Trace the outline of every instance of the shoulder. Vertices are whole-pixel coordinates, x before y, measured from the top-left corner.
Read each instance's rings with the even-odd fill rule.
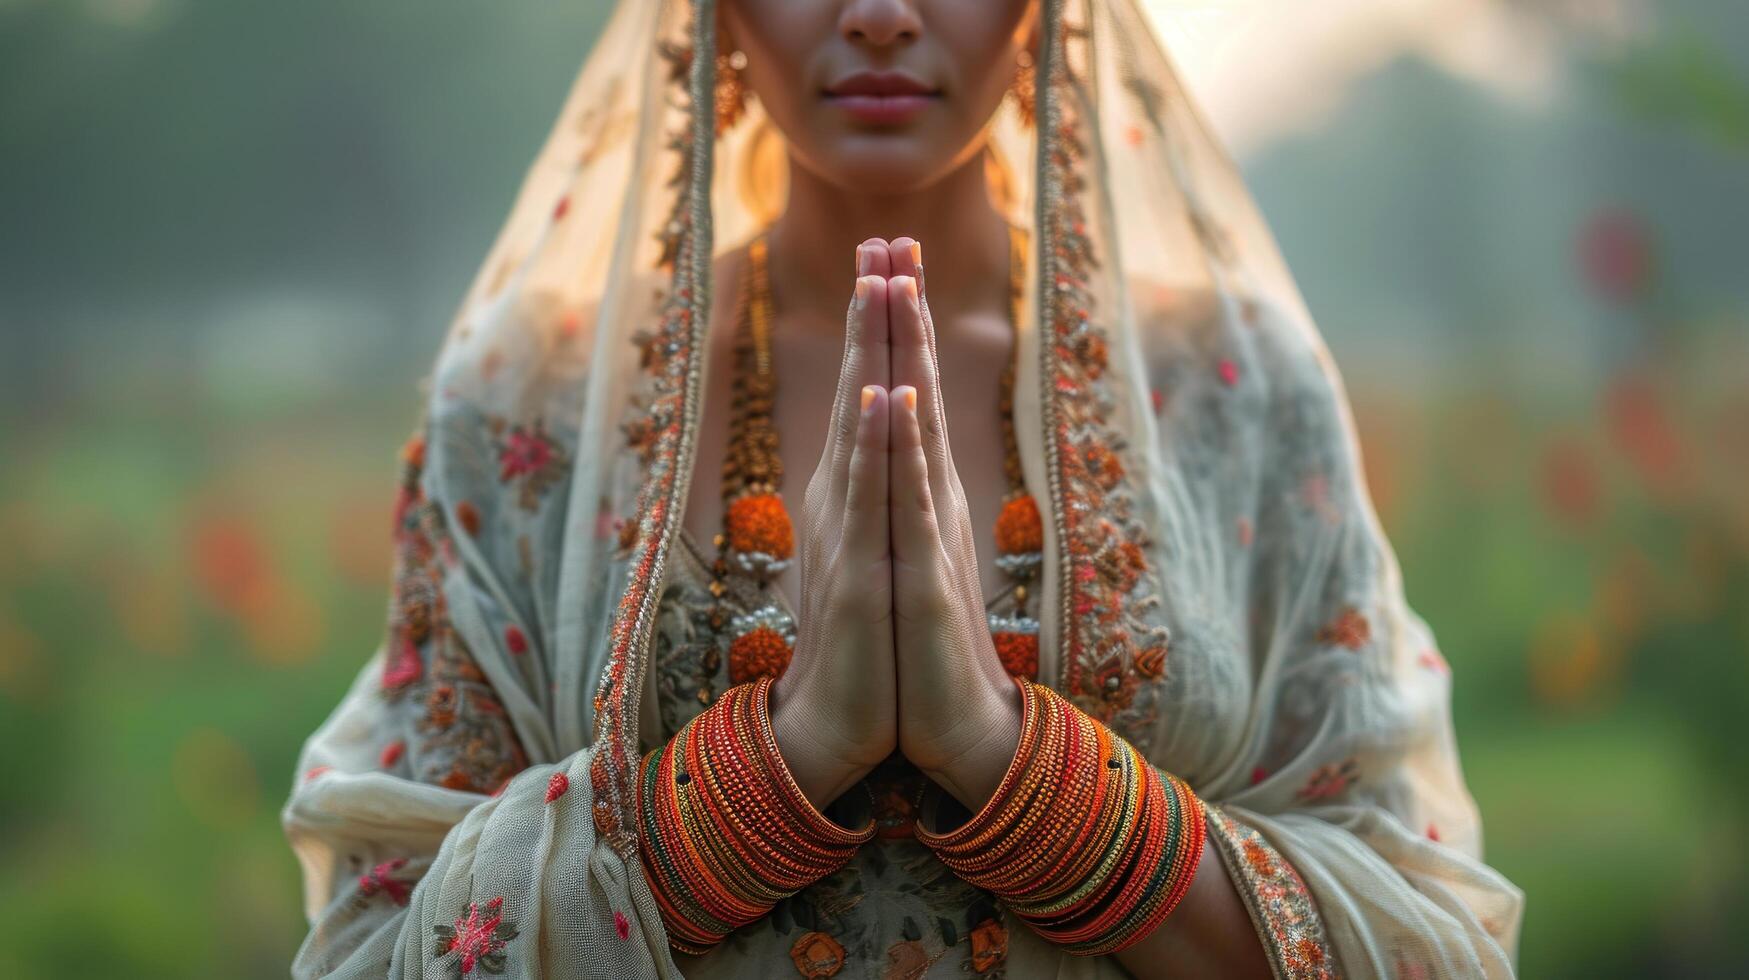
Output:
[[[1151,373],[1168,369],[1175,373],[1196,370],[1229,388],[1257,388],[1271,402],[1339,399],[1340,376],[1325,344],[1298,299],[1284,300],[1254,292],[1221,293],[1207,286],[1178,287],[1148,276],[1131,276],[1127,288],[1143,358]]]

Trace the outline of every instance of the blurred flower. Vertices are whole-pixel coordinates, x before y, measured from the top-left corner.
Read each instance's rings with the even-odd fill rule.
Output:
[[[1656,272],[1651,231],[1639,215],[1625,208],[1606,208],[1593,213],[1581,227],[1578,240],[1578,252],[1582,271],[1591,287],[1609,301],[1626,304],[1642,298],[1652,287]]]
[[[209,600],[225,611],[238,615],[254,602],[271,575],[266,549],[254,527],[241,518],[210,514],[197,517],[189,535],[196,580]]]
[[[1605,422],[1612,444],[1625,456],[1637,475],[1651,492],[1667,495],[1676,490],[1687,477],[1686,455],[1666,410],[1657,386],[1646,371],[1623,371],[1608,381],[1603,394]]]
[[[1643,548],[1629,544],[1611,557],[1594,590],[1593,601],[1593,616],[1615,640],[1624,647],[1631,647],[1643,629],[1654,601],[1653,591],[1658,579],[1657,571]]]
[[[1550,444],[1544,451],[1541,463],[1541,478],[1544,503],[1552,516],[1572,526],[1586,526],[1596,518],[1599,507],[1600,481],[1595,465],[1585,448],[1573,440],[1562,440]]]
[[[229,516],[204,516],[197,519],[191,535],[196,580],[210,601],[241,626],[252,654],[273,664],[303,661],[315,652],[325,632],[324,610],[308,593],[285,580],[269,558],[267,547],[255,526],[240,518]]]
[[[1605,649],[1595,623],[1590,619],[1567,613],[1557,613],[1548,617],[1536,627],[1531,638],[1529,653],[1530,679],[1533,693],[1544,703],[1555,707],[1570,708],[1592,699],[1603,682],[1613,678],[1618,659],[1615,647]]]

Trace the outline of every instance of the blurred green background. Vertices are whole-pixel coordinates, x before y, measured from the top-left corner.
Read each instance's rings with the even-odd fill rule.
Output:
[[[0,977],[280,977],[303,933],[298,872],[276,822],[298,750],[377,642],[385,612],[394,454],[415,420],[416,384],[605,14],[605,4],[0,0],[0,640]],[[1526,977],[1749,976],[1740,930],[1749,917],[1749,492],[1749,10],[1738,0],[1598,2],[1348,0],[1328,6],[1332,24],[1423,23],[1446,6],[1496,17],[1496,60],[1466,61],[1412,39],[1375,43],[1363,60],[1336,39],[1311,67],[1228,51],[1264,84],[1289,70],[1339,78],[1316,119],[1251,119],[1240,157],[1345,373],[1360,424],[1372,486],[1416,605],[1453,661],[1463,762],[1486,821],[1488,859],[1528,892],[1521,961]],[[1526,45],[1548,72],[1527,90],[1489,85],[1488,63],[1521,67]],[[1268,19],[1273,0],[1252,0],[1245,16]]]

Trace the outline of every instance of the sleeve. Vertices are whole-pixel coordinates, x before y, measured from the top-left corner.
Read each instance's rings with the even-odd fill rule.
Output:
[[[1248,553],[1246,613],[1255,682],[1242,788],[1207,806],[1209,836],[1244,899],[1280,977],[1500,978],[1513,975],[1523,896],[1517,888],[1482,861],[1480,817],[1460,770],[1452,719],[1450,672],[1427,626],[1406,604],[1398,568],[1369,499],[1346,397],[1329,356],[1314,333],[1264,320],[1251,333],[1247,371],[1266,390],[1256,511],[1237,536]]]
[[[591,749],[558,754],[542,725],[540,651],[549,638],[534,591],[541,570],[528,567],[528,537],[562,522],[563,493],[549,493],[563,466],[562,446],[537,427],[513,426],[472,413],[424,421],[405,451],[394,521],[394,582],[385,637],[335,711],[305,744],[282,823],[303,870],[309,930],[291,968],[294,977],[678,977],[649,885],[636,866],[596,838],[588,773]],[[428,453],[449,460],[425,467]]]

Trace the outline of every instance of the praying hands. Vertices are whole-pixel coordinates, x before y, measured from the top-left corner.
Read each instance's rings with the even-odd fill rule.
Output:
[[[913,764],[972,810],[991,797],[1016,748],[1021,718],[1020,694],[1002,666],[989,633],[969,510],[950,448],[919,244],[902,237],[890,243],[872,238],[857,249],[856,283],[847,319],[845,350],[826,447],[804,497],[799,552],[802,594],[796,655],[772,691],[772,720],[784,758],[805,794],[819,807],[845,791],[897,746]]]

